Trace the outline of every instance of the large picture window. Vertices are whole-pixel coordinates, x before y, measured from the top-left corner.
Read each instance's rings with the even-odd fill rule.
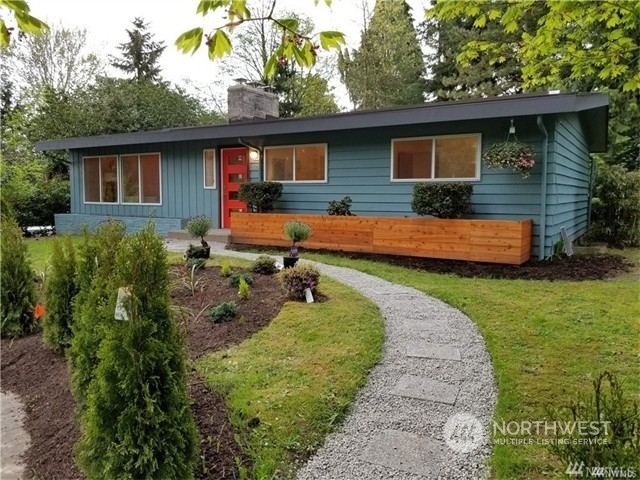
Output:
[[[157,152],[149,154],[129,154],[118,157],[114,156],[84,157],[84,201],[88,203],[157,204],[161,204],[160,156]]]
[[[480,169],[480,156],[481,138],[479,134],[468,135],[398,139],[392,140],[392,180],[478,180]]]
[[[322,182],[326,181],[327,148],[325,143],[317,145],[308,145],[273,147],[269,147],[265,148],[265,180],[269,181],[290,182]]]

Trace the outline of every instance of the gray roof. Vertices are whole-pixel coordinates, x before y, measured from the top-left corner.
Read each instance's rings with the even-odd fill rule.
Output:
[[[574,112],[579,114],[592,152],[606,151],[609,95],[594,93],[589,94],[573,93],[552,94],[544,93],[484,98],[464,101],[435,102],[398,108],[368,111],[359,111],[322,116],[255,121],[222,125],[176,128],[152,131],[52,140],[38,142],[35,147],[37,151],[59,150],[197,140],[263,137],[296,133],[340,131],[382,127],[405,126],[409,125],[534,115],[544,115]]]

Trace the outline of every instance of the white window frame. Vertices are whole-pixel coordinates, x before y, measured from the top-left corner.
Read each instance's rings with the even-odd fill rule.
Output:
[[[263,181],[273,181],[285,184],[313,184],[328,183],[328,143],[314,143],[312,144],[275,145],[267,147],[264,147],[263,162]],[[324,147],[324,180],[295,180],[296,164],[296,160],[295,149],[302,147],[316,147],[320,146]],[[292,148],[293,152],[293,180],[267,180],[267,151],[271,149],[282,149],[284,148]]]
[[[457,134],[433,136],[398,138],[391,139],[390,178],[391,182],[409,183],[414,182],[449,182],[456,181],[463,182],[480,181],[481,171],[482,133],[472,133],[470,134]],[[436,149],[437,139],[446,138],[465,138],[468,137],[477,137],[476,166],[475,177],[433,178],[435,173]],[[431,154],[431,172],[432,178],[422,178],[400,179],[394,178],[395,162],[395,142],[414,141],[416,140],[430,140],[434,142]]]
[[[162,177],[162,157],[161,152],[144,152],[140,153],[135,153],[117,154],[111,155],[107,154],[82,157],[82,171],[83,201],[84,204],[105,205],[140,206],[161,206],[163,198]],[[159,203],[131,202],[124,202],[122,189],[124,188],[124,183],[122,177],[122,157],[138,156],[138,181],[142,181],[140,157],[144,155],[158,155],[159,183]],[[117,171],[116,175],[117,181],[117,202],[87,202],[85,188],[85,174],[84,163],[85,159],[97,158],[100,159],[104,157],[116,157],[116,165]],[[100,194],[102,199],[102,171],[100,167],[99,170]],[[142,189],[140,184],[139,199],[142,200]]]
[[[206,189],[217,189],[217,178],[218,176],[216,170],[216,165],[217,153],[215,148],[211,148],[209,149],[203,149],[203,187]],[[213,185],[209,187],[206,183],[206,152],[213,152],[213,163],[212,167],[213,171]]]
[[[82,156],[82,177],[83,199],[83,204],[96,205],[116,205],[120,204],[120,160],[118,155],[114,154],[112,155],[107,154],[103,155]],[[101,160],[106,157],[116,157],[116,181],[117,185],[116,192],[117,197],[115,202],[108,202],[102,201],[103,192],[102,191],[102,175]],[[93,201],[87,201],[86,198],[85,166],[85,159],[98,159],[99,163],[98,162],[99,167],[98,171],[99,177],[99,183],[100,201],[97,202]]]

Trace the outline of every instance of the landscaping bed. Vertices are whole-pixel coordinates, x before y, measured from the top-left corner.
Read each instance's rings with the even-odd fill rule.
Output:
[[[603,280],[617,277],[631,270],[635,266],[623,256],[608,254],[577,254],[570,257],[561,257],[543,261],[530,261],[520,265],[515,265],[423,258],[406,256],[319,250],[306,250],[304,256],[312,260],[314,253],[328,254],[348,259],[358,259],[367,260],[434,273],[451,274],[466,278],[518,279],[558,281],[567,280],[572,281],[595,280]],[[233,244],[227,247],[232,250],[270,252],[277,251],[275,247]]]
[[[73,419],[75,403],[70,392],[68,367],[65,358],[44,347],[40,333],[14,341],[2,340],[1,372],[3,389],[18,394],[26,407],[27,415],[25,426],[31,437],[32,444],[26,455],[26,475],[33,478],[60,479],[83,478],[74,461],[73,446],[80,438],[80,431]],[[176,265],[171,267],[177,279],[172,295],[172,302],[176,308],[176,319],[187,336],[188,356],[192,361],[207,353],[238,344],[264,327],[278,314],[285,300],[275,276],[251,274],[254,280],[249,298],[241,301],[237,295],[237,288],[229,286],[227,279],[221,276],[219,266],[196,271],[198,285],[195,296],[181,281],[187,269]],[[246,464],[247,460],[234,439],[234,432],[228,421],[224,398],[210,389],[194,370],[189,374],[189,387],[193,410],[201,441],[197,473],[198,478],[230,479],[239,477],[236,457]],[[229,299],[238,303],[238,316],[229,323],[213,324],[207,314],[212,308]]]

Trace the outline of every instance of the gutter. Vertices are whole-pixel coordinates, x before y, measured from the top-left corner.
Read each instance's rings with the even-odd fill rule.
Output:
[[[542,161],[541,191],[540,198],[540,233],[539,231],[540,243],[538,256],[538,260],[544,260],[545,256],[546,238],[546,217],[547,203],[546,199],[547,193],[547,180],[548,158],[548,133],[542,120],[542,115],[537,115],[537,125],[543,136]]]

